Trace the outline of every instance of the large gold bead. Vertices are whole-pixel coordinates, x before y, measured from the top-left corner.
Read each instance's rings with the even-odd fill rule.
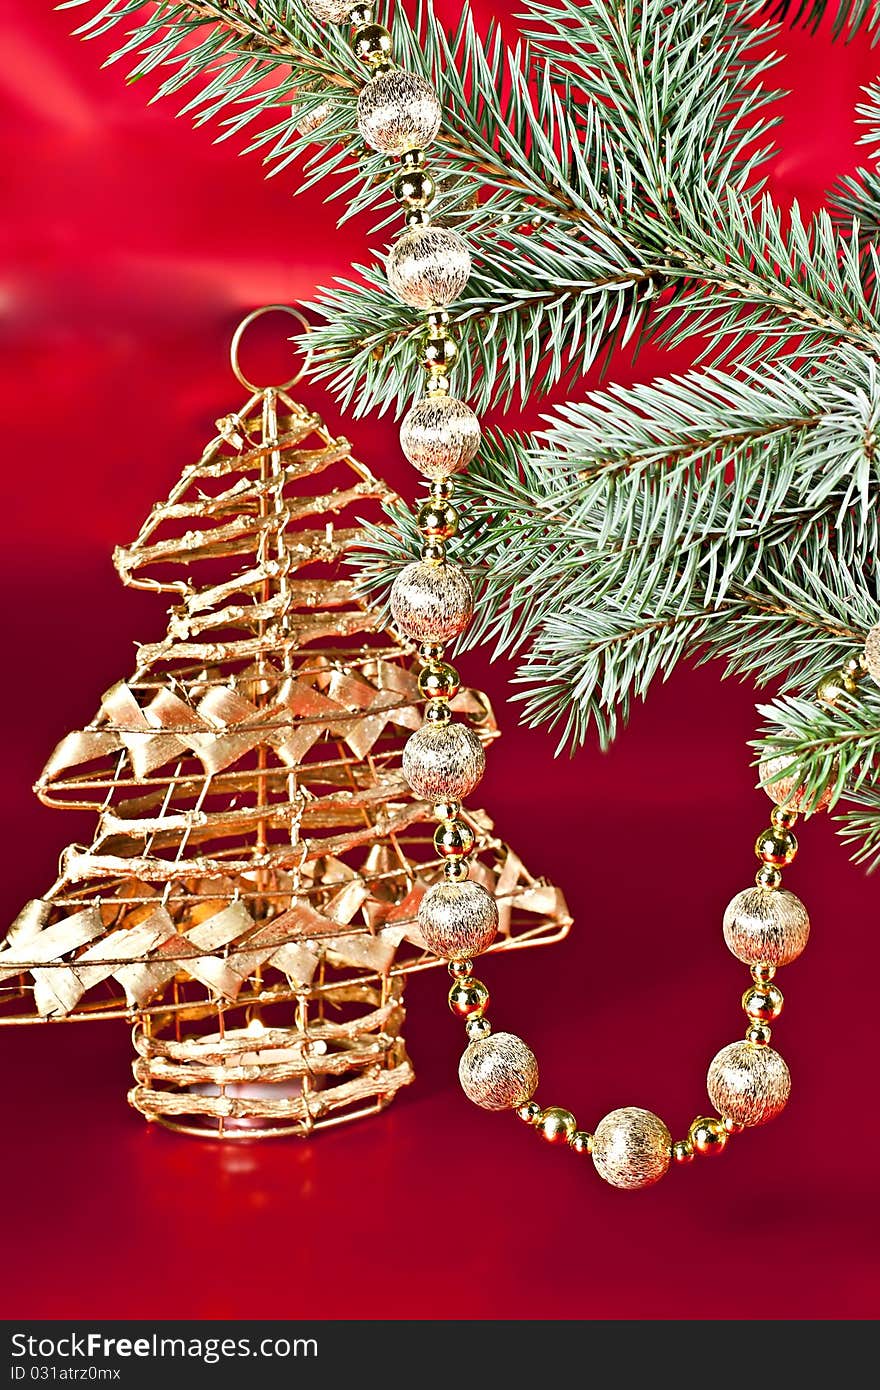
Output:
[[[414,561],[403,568],[395,578],[390,597],[391,610],[397,624],[406,635],[420,643],[440,644],[458,636],[467,626],[472,616],[474,601],[470,582],[462,569],[455,564],[424,561]]]
[[[784,889],[771,890],[755,887],[744,890],[733,899],[725,911],[723,922],[724,938],[729,949],[738,959],[749,965],[766,964],[779,967],[789,964],[801,954],[808,941],[810,929],[809,917],[803,904],[793,893]]]
[[[701,1117],[696,1118],[689,1127],[688,1140],[694,1152],[703,1156],[713,1156],[722,1152],[726,1146],[729,1136],[722,1120],[716,1117]]]
[[[470,855],[475,845],[475,833],[467,822],[459,820],[442,821],[435,830],[433,842],[438,854],[445,859],[463,859]]]
[[[762,1022],[769,1022],[777,1018],[782,1012],[784,1000],[781,990],[772,983],[758,987],[753,987],[746,990],[742,997],[742,1005],[745,1012],[750,1019]]]
[[[437,955],[447,959],[465,959],[481,954],[490,946],[497,932],[499,916],[496,900],[482,885],[470,878],[460,882],[437,882],[426,891],[419,906],[418,915],[419,928],[427,946]]]
[[[755,845],[755,853],[764,863],[777,867],[784,867],[793,861],[798,851],[798,841],[790,829],[772,827],[759,836]]]
[[[637,1107],[623,1107],[612,1112],[601,1120],[594,1131],[592,1156],[595,1167],[602,1178],[615,1187],[632,1190],[643,1188],[659,1180],[669,1168],[672,1150],[671,1134],[662,1120],[651,1112]]]
[[[425,724],[411,735],[403,749],[402,770],[407,783],[416,796],[433,803],[463,800],[479,782],[485,770],[485,752],[479,737],[469,725],[459,722]]]
[[[486,1039],[470,1043],[462,1056],[459,1066],[459,1078],[465,1094],[473,1103],[492,1111],[518,1108],[530,1100],[538,1086],[538,1065],[533,1053],[518,1036],[500,1031]]]
[[[775,1117],[784,1107],[790,1095],[791,1081],[789,1070],[783,1058],[769,1046],[760,1046],[747,1041],[737,1041],[722,1049],[712,1061],[708,1075],[708,1093],[713,1106],[723,1115],[747,1127],[760,1125]]]
[[[481,1014],[488,1008],[490,997],[488,987],[477,979],[471,977],[455,981],[449,990],[448,999],[449,1007],[458,1017],[465,1018],[475,1014]]]
[[[548,1144],[569,1145],[577,1130],[576,1120],[572,1113],[562,1107],[545,1107],[535,1127]]]

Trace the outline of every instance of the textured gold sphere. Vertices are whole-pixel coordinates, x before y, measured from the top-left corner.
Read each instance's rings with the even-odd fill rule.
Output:
[[[484,1013],[490,1002],[489,988],[482,982],[472,977],[455,981],[449,990],[448,1001],[450,1009],[459,1017],[466,1018],[473,1014]]]
[[[671,1160],[672,1142],[670,1133],[663,1121],[651,1112],[637,1107],[623,1107],[604,1117],[596,1127],[593,1138],[593,1161],[599,1175],[610,1184],[621,1189],[636,1190],[650,1185],[659,1180],[667,1171]]]
[[[748,965],[765,964],[775,966],[787,965],[799,956],[807,944],[810,930],[809,918],[802,902],[787,889],[767,890],[756,887],[742,891],[732,900],[724,914],[723,927],[725,941],[732,954]]]
[[[759,766],[759,775],[763,788],[772,801],[798,812],[807,812],[814,813],[826,809],[830,803],[833,789],[833,778],[825,787],[817,797],[809,798],[797,777],[789,774],[787,769],[791,767],[791,758],[784,753],[762,761]]]
[[[568,1145],[576,1132],[577,1127],[574,1115],[566,1109],[559,1107],[548,1107],[543,1110],[536,1127],[544,1140],[550,1144]]]
[[[708,1091],[711,1102],[721,1114],[747,1127],[760,1125],[775,1117],[784,1107],[790,1095],[791,1081],[789,1070],[783,1058],[769,1046],[758,1046],[748,1041],[738,1041],[727,1046],[718,1053],[711,1063],[708,1076]]]
[[[467,576],[459,566],[449,563],[437,564],[425,561],[416,561],[406,565],[398,574],[391,589],[390,606],[396,623],[407,636],[434,649],[440,644],[457,636],[466,628],[473,614],[473,593]]]
[[[542,1107],[536,1101],[529,1101],[517,1108],[516,1113],[517,1117],[527,1125],[535,1125],[541,1117],[543,1113]]]
[[[504,1032],[499,1032],[484,1040],[470,1043],[462,1056],[459,1066],[459,1078],[466,1096],[474,1103],[486,1109],[496,1111],[520,1107],[531,1098],[538,1085],[538,1065],[533,1053],[518,1036]]]
[[[782,993],[777,986],[770,984],[747,989],[742,997],[742,1005],[744,1010],[749,1018],[761,1022],[769,1022],[777,1018],[782,1012],[784,1001]]]
[[[867,636],[864,651],[864,664],[871,678],[876,684],[880,685],[880,625],[873,626]]]
[[[460,234],[450,228],[429,225],[410,229],[392,247],[387,260],[388,285],[397,299],[414,308],[428,310],[448,305],[458,298],[465,286],[471,273],[472,263],[467,244]],[[433,328],[443,328],[449,317],[444,315],[443,320],[434,319]]]
[[[351,6],[347,0],[304,0],[307,9],[312,13],[314,17],[324,22],[333,23],[343,23],[348,16]]]
[[[691,1124],[688,1134],[688,1141],[695,1152],[703,1156],[711,1156],[723,1152],[728,1140],[728,1133],[722,1120],[716,1117],[697,1117]]]
[[[438,484],[451,490],[451,482],[445,475],[463,470],[477,453],[481,438],[480,422],[474,411],[462,401],[448,395],[430,392],[410,408],[401,425],[400,440],[403,453],[418,471],[433,480],[432,493],[439,498]]]
[[[755,842],[755,854],[766,863],[776,867],[783,867],[793,862],[798,850],[798,842],[791,830],[772,828],[762,833]]]
[[[447,721],[428,721],[411,735],[404,747],[402,758],[402,771],[408,785],[415,795],[434,804],[443,801],[461,801],[473,790],[483,775],[486,763],[484,747],[476,732],[466,723]]]
[[[496,900],[481,883],[466,879],[459,883],[438,882],[427,889],[419,905],[418,920],[420,931],[429,949],[443,958],[469,958],[483,953],[491,944],[497,932],[499,916]]]
[[[591,1155],[593,1150],[594,1137],[590,1132],[578,1130],[572,1136],[570,1140],[570,1146],[576,1153],[581,1154]]]
[[[391,156],[400,156],[413,149],[420,149],[431,143],[438,131],[442,117],[442,109],[436,93],[429,83],[420,75],[395,69],[374,78],[365,85],[360,94],[357,105],[357,123],[361,136],[372,149]]]
[[[673,1161],[678,1164],[687,1164],[693,1162],[695,1157],[695,1152],[691,1143],[687,1140],[678,1140],[673,1144],[672,1153]]]

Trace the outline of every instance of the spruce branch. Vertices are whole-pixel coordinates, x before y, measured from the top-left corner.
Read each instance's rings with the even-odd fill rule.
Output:
[[[842,36],[849,40],[862,28],[866,28],[871,36],[872,44],[876,44],[880,35],[880,11],[876,0],[766,0],[764,8],[772,19],[789,21],[792,25],[802,25],[815,32],[828,12],[832,14],[832,36],[836,39]]]

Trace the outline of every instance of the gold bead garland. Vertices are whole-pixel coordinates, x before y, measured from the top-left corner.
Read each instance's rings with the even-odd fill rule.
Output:
[[[428,946],[450,962],[449,1007],[463,1021],[468,1042],[458,1072],[467,1097],[487,1110],[510,1109],[547,1142],[591,1157],[598,1173],[615,1188],[638,1189],[656,1182],[672,1166],[723,1153],[731,1136],[775,1117],[787,1102],[791,1082],[785,1061],[770,1046],[773,1025],[783,1010],[783,996],[775,981],[776,969],[793,961],[806,945],[810,922],[800,900],[782,887],[782,873],[799,851],[793,828],[802,809],[822,809],[831,793],[807,807],[780,759],[762,767],[762,782],[776,804],[754,848],[760,864],[753,887],[735,896],[724,916],[724,936],[730,951],[750,968],[751,982],[741,997],[746,1023],[744,1037],[719,1051],[708,1071],[709,1096],[718,1113],[694,1118],[684,1139],[674,1140],[662,1120],[648,1111],[628,1106],[603,1117],[593,1133],[579,1128],[572,1111],[535,1102],[539,1067],[529,1047],[515,1035],[491,1031],[488,987],[473,974],[473,956],[489,948],[497,926],[497,907],[484,889],[469,878],[469,859],[476,837],[460,803],[483,774],[482,748],[470,750],[464,727],[453,722],[449,702],[460,684],[457,670],[444,659],[445,643],[463,631],[473,612],[473,598],[465,572],[447,559],[446,544],[457,534],[459,515],[451,501],[455,474],[467,466],[479,447],[479,421],[467,405],[451,396],[450,374],[459,353],[447,310],[467,283],[472,261],[464,239],[450,228],[432,227],[430,209],[438,183],[423,165],[423,150],[438,132],[442,110],[429,83],[392,65],[392,39],[366,4],[349,8],[344,0],[305,0],[317,18],[354,24],[353,50],[372,73],[358,100],[358,127],[368,146],[399,160],[392,191],[405,210],[406,230],[389,254],[388,286],[400,301],[425,312],[422,362],[427,376],[426,394],[409,411],[401,427],[402,451],[429,483],[428,497],[419,507],[416,520],[424,541],[420,560],[406,566],[394,582],[391,603],[398,626],[419,645],[425,723],[407,742],[403,763],[407,780],[420,796],[430,789],[438,822],[434,843],[445,864],[445,880],[426,893],[419,910],[420,928]],[[853,691],[867,664],[857,656],[821,683],[816,698],[827,703]],[[880,633],[870,667],[880,680]]]

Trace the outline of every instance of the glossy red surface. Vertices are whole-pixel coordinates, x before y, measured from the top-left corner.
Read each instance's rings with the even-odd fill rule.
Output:
[[[130,1049],[124,1026],[44,1027],[0,1032],[3,1097],[3,1308],[5,1317],[302,1316],[476,1318],[866,1318],[877,1314],[877,1072],[878,886],[849,865],[827,821],[804,829],[801,858],[787,880],[809,905],[815,929],[807,954],[785,974],[786,1013],[776,1032],[794,1074],[793,1098],[783,1118],[639,1196],[606,1189],[587,1160],[542,1145],[513,1119],[476,1112],[461,1097],[455,1076],[461,1031],[448,1014],[439,973],[411,982],[407,1032],[419,1080],[383,1117],[326,1134],[317,1142],[226,1148],[149,1130],[125,1105]],[[239,404],[225,361],[227,337],[245,307],[308,295],[366,252],[362,228],[339,234],[318,195],[294,199],[289,176],[264,183],[258,163],[174,118],[169,104],[147,108],[148,83],[125,87],[120,69],[99,70],[107,41],[84,46],[67,36],[71,16],[5,0],[0,96],[5,221],[0,262],[4,404],[4,640],[2,802],[4,920],[50,881],[60,847],[90,827],[38,807],[28,788],[57,737],[93,714],[98,693],[130,667],[132,641],[164,630],[160,603],[122,590],[108,563],[113,543],[131,538],[149,506],[199,450],[215,417]],[[518,730],[509,708],[504,739],[491,760],[482,798],[533,869],[560,880],[578,919],[567,944],[493,963],[494,1018],[524,1035],[540,1053],[545,1101],[571,1105],[586,1126],[623,1103],[655,1108],[678,1134],[705,1105],[705,1071],[716,1049],[741,1033],[744,972],[725,951],[719,923],[725,902],[752,877],[751,843],[767,812],[747,765],[754,693],[709,669],[674,674],[606,757],[592,747],[554,762],[548,734]],[[866,46],[787,34],[781,80],[791,87],[772,188],[814,207],[834,175],[855,165],[853,105],[878,63]],[[387,420],[346,424],[364,459],[407,487]],[[611,371],[620,380],[684,365],[652,351]],[[467,670],[503,701],[509,669],[470,658]],[[303,393],[335,426],[339,411],[314,388]]]

